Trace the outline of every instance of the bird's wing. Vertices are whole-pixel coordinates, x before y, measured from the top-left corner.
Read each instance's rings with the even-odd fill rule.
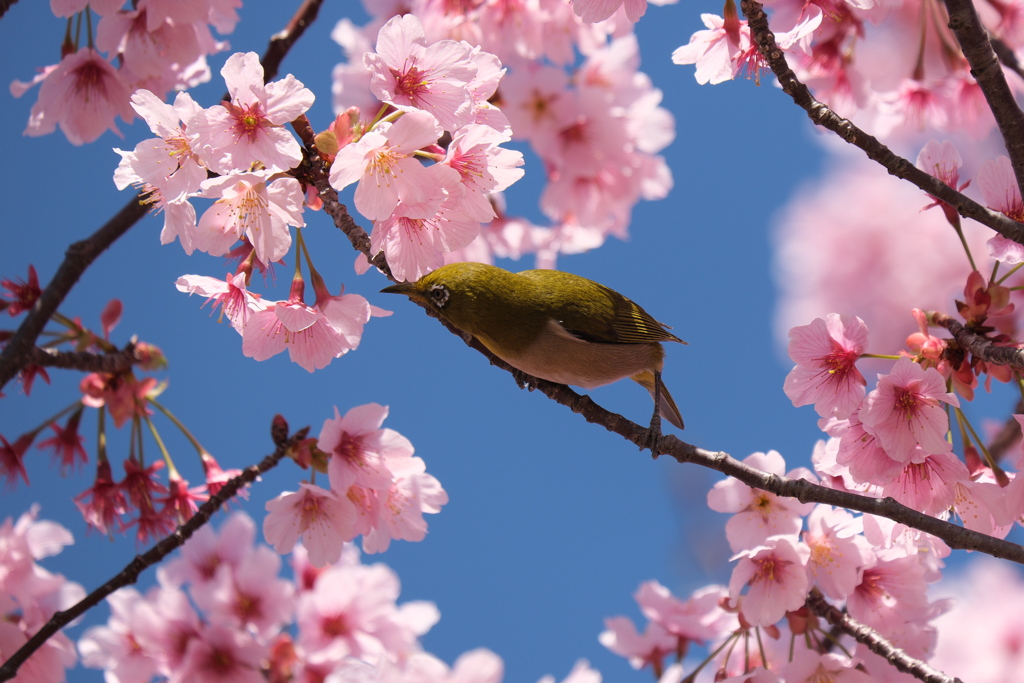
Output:
[[[636,344],[669,341],[684,342],[674,335],[636,303],[603,285],[569,273],[549,270],[529,270],[518,274],[534,281],[542,292],[558,292],[557,304],[552,303],[547,308],[567,332],[582,340],[598,343],[632,343]]]

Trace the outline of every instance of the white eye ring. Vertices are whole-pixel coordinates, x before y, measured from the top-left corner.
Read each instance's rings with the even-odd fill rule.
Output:
[[[439,308],[445,307],[450,297],[450,291],[444,285],[436,284],[431,286],[429,293],[429,296],[433,303]]]

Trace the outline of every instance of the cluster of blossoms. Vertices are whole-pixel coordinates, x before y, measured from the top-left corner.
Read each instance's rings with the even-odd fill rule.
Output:
[[[643,584],[635,596],[642,612],[651,621],[641,635],[627,617],[608,618],[601,641],[614,652],[628,658],[634,669],[651,666],[664,682],[671,671],[673,683],[681,679],[681,661],[690,642],[709,643],[715,648],[709,658],[716,681],[756,681],[763,683],[839,680],[860,683],[891,680],[898,675],[886,660],[844,637],[837,645],[827,625],[804,606],[811,593],[819,593],[914,658],[927,659],[935,652],[936,630],[933,620],[949,607],[948,601],[928,601],[928,584],[937,581],[950,548],[935,538],[870,514],[857,517],[826,505],[804,504],[749,487],[731,478],[717,483],[707,497],[711,509],[732,514],[725,527],[735,566],[728,586],[708,586],[682,602],[655,581]],[[785,464],[778,452],[754,453],[743,463],[772,474],[818,482],[814,474],[802,467],[785,473]],[[673,656],[677,663],[665,669],[665,657]]]
[[[151,376],[141,377],[136,372],[161,370],[167,363],[159,347],[137,340],[129,346],[132,361],[119,370],[89,372],[79,381],[79,399],[11,441],[0,434],[0,479],[12,488],[20,478],[27,486],[29,479],[24,460],[32,445],[51,452],[52,459],[64,475],[89,463],[89,457],[80,428],[85,408],[96,408],[99,418],[95,481],[73,501],[89,526],[105,534],[122,533],[135,526],[140,543],[165,536],[193,515],[198,504],[217,492],[239,470],[222,470],[216,459],[185,431],[196,448],[205,477],[205,485],[189,488],[189,482],[181,476],[168,455],[147,465],[141,448],[134,448],[123,461],[124,477],[116,482],[107,447],[108,435],[106,416],[110,416],[116,430],[130,424],[133,444],[141,435],[144,425],[156,430],[150,418],[154,405],[182,427],[156,400],[166,385]],[[122,303],[113,298],[100,314],[101,335],[90,330],[79,320],[58,314],[53,317],[65,328],[48,345],[55,349],[63,345],[98,359],[115,354],[125,356],[128,350],[119,350],[110,342],[110,334],[121,319]],[[12,317],[30,309],[41,294],[34,268],[30,267],[27,281],[0,280],[0,286],[10,294],[12,299],[0,301]],[[31,363],[20,374],[25,395],[30,394],[36,376],[50,383],[46,368]],[[165,464],[169,465],[166,486],[157,479]],[[50,438],[38,440],[45,429],[54,432]],[[63,425],[58,421],[69,414]]]
[[[859,126],[882,136],[894,133],[912,133],[924,128],[963,132],[975,139],[983,138],[993,127],[994,120],[983,95],[951,30],[945,4],[931,0],[907,0],[897,3],[879,3],[872,0],[833,0],[811,3],[776,0],[765,4],[772,10],[771,26],[792,67],[818,98],[844,117],[855,117]],[[764,68],[746,21],[739,20],[734,0],[726,0],[722,17],[709,14],[701,15],[708,30],[698,31],[672,57],[677,64],[695,64],[698,83],[717,83],[733,78],[746,68],[758,75]],[[1018,0],[1006,2],[982,2],[978,10],[986,29],[1014,52],[1024,44],[1019,17],[1023,6]],[[1009,82],[1019,88],[1019,81],[1010,77]]]
[[[18,98],[36,83],[42,84],[25,133],[34,136],[52,133],[59,126],[71,143],[77,145],[94,141],[106,130],[116,130],[115,117],[130,123],[135,117],[129,103],[130,94],[140,88],[162,94],[195,86],[210,79],[210,70],[205,57],[227,49],[227,44],[214,38],[211,27],[223,36],[232,32],[239,19],[237,13],[242,0],[190,0],[172,3],[143,0],[132,3],[131,9],[123,9],[124,0],[63,0],[50,3],[53,13],[68,20],[68,30],[61,48],[62,59],[58,64],[45,66],[31,82],[13,82],[9,90]],[[101,16],[93,37],[91,11]],[[89,34],[86,42],[79,39],[84,18]],[[73,22],[76,26],[74,40],[71,29]]]
[[[388,315],[357,294],[332,294],[315,270],[312,275],[316,304],[305,304],[303,279],[297,268],[288,300],[268,301],[246,288],[253,271],[281,260],[292,248],[291,227],[302,228],[305,200],[301,184],[285,172],[300,164],[303,155],[298,141],[282,126],[302,115],[313,104],[314,95],[290,74],[282,80],[264,84],[263,70],[256,53],[236,53],[228,59],[222,71],[232,100],[203,110],[187,93],[179,93],[173,105],[164,104],[151,91],[139,90],[132,97],[132,105],[158,137],[140,142],[132,152],[117,150],[123,158],[114,177],[117,187],[140,186],[165,218],[161,239],[164,244],[178,239],[187,254],[197,249],[216,256],[228,255],[239,261],[238,272],[222,280],[200,275],[184,275],[176,284],[181,291],[201,294],[215,301],[243,339],[244,354],[262,361],[288,349],[291,359],[312,373],[358,346],[364,324],[374,315]],[[192,198],[214,199],[214,203],[198,218]]]
[[[374,403],[352,408],[342,417],[335,407],[335,417],[325,421],[315,447],[310,443],[295,459],[301,464],[328,473],[330,489],[303,482],[298,492],[284,492],[267,504],[268,515],[264,522],[264,533],[268,541],[282,554],[290,551],[301,538],[313,565],[318,566],[338,561],[345,543],[363,534],[363,550],[369,553],[384,552],[392,539],[419,541],[425,537],[427,526],[422,514],[438,512],[449,499],[439,482],[425,471],[424,460],[413,456],[413,445],[399,433],[381,426],[388,413],[388,408]]]
[[[281,578],[281,558],[265,545],[254,545],[256,526],[244,513],[234,513],[217,532],[205,525],[184,546],[179,556],[158,570],[158,585],[143,594],[132,588],[123,588],[108,598],[112,614],[106,625],[88,629],[77,643],[84,665],[104,670],[107,680],[124,683],[162,677],[172,681],[229,681],[260,683],[267,680],[313,682],[332,680],[396,683],[500,683],[504,672],[502,659],[485,648],[464,653],[451,667],[423,649],[419,640],[441,617],[433,602],[416,601],[397,604],[400,590],[398,576],[384,564],[362,565],[358,551],[349,543],[328,566],[314,566],[302,545],[291,554],[294,579]],[[564,683],[600,683],[600,675],[581,662]],[[38,677],[38,683],[62,680],[56,677]]]
[[[0,524],[0,629],[0,652],[5,660],[26,642],[58,611],[69,608],[86,596],[81,585],[68,581],[64,576],[50,572],[35,562],[60,553],[64,547],[73,543],[72,534],[57,523],[37,520],[38,508],[34,507],[14,522],[9,517]],[[66,680],[66,670],[74,666],[77,660],[73,643],[61,632],[46,641],[20,669],[17,679],[42,683],[56,683]]]
[[[386,103],[400,109],[418,108],[434,114],[440,126],[458,140],[458,120],[446,119],[452,107],[468,107],[492,132],[465,138],[461,146],[479,159],[487,145],[510,139],[528,141],[543,163],[547,181],[540,204],[553,227],[541,228],[522,218],[505,215],[499,195],[491,198],[491,207],[482,201],[484,192],[496,193],[509,185],[519,161],[508,152],[490,162],[490,172],[466,187],[467,197],[477,192],[478,213],[493,219],[482,232],[465,229],[440,245],[446,260],[490,260],[536,252],[541,263],[550,266],[558,252],[575,253],[600,246],[608,234],[625,237],[633,205],[640,199],[662,199],[672,187],[671,173],[658,153],[675,138],[672,115],[659,106],[662,94],[641,71],[632,22],[646,3],[578,3],[574,8],[591,22],[604,13],[601,23],[585,23],[568,3],[549,1],[520,6],[495,3],[441,3],[415,1],[404,17],[391,17],[391,6],[365,2],[373,21],[360,28],[343,19],[332,34],[350,59],[334,71],[334,107],[340,112],[352,107],[367,111]],[[388,244],[400,238],[392,219],[382,220],[375,214],[395,209],[394,190],[386,203],[373,208],[374,244],[382,245],[394,269]],[[423,140],[436,140],[427,118],[416,121]],[[444,162],[461,171],[464,184],[470,177],[452,155],[453,143]],[[369,52],[373,35],[377,35],[377,53]],[[497,88],[503,64],[510,70]],[[578,65],[577,50],[586,58]]]
[[[396,114],[352,137],[352,131],[335,129],[338,149],[330,170],[330,185],[340,190],[357,181],[355,204],[360,213],[374,222],[371,240],[372,253],[384,252],[393,275],[400,280],[416,280],[444,263],[443,255],[466,247],[479,235],[481,225],[497,217],[487,195],[504,190],[523,175],[521,153],[499,147],[511,137],[507,118],[490,103],[504,72],[497,57],[464,41],[442,40],[428,42],[422,23],[414,14],[392,17],[379,31],[375,51],[362,54],[372,96]],[[446,150],[437,144],[446,131],[451,138]],[[435,161],[424,167],[419,158]],[[363,271],[369,266],[361,260]]]

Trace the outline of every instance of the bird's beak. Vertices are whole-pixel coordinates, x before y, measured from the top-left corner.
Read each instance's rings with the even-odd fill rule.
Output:
[[[389,286],[381,290],[381,293],[388,293],[403,294],[414,300],[424,300],[424,298],[416,287],[415,283],[411,282],[404,282]]]

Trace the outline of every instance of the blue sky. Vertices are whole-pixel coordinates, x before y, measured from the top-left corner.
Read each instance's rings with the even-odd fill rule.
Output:
[[[121,345],[133,334],[162,348],[170,361],[163,403],[178,415],[225,467],[245,467],[270,452],[269,421],[279,411],[296,427],[311,424],[315,434],[331,412],[374,401],[391,407],[386,425],[408,437],[451,498],[422,543],[396,542],[386,554],[363,559],[386,562],[402,577],[402,600],[431,600],[443,616],[422,643],[449,664],[463,651],[486,646],[505,659],[507,681],[533,681],[548,672],[562,678],[584,656],[610,680],[645,680],[596,641],[606,615],[638,615],[631,596],[641,582],[655,577],[680,595],[729,575],[722,516],[707,510],[704,495],[719,475],[666,460],[659,461],[538,394],[527,392],[406,300],[377,293],[389,283],[376,272],[355,276],[352,250],[324,215],[306,213],[306,233],[317,265],[335,291],[339,282],[395,315],[368,323],[360,348],[313,375],[281,356],[260,364],[242,356],[239,335],[173,286],[184,273],[224,276],[223,260],[159,244],[160,218],[147,217],[95,262],[60,310],[98,326],[98,314],[112,296],[122,299],[126,311],[113,339]],[[651,9],[638,26],[643,64],[676,119],[676,141],[665,151],[676,185],[666,200],[636,206],[629,241],[613,240],[594,252],[560,258],[559,267],[602,282],[629,296],[690,343],[668,347],[665,376],[686,421],[685,441],[742,458],[757,450],[778,449],[791,467],[806,465],[818,433],[812,409],[793,409],[781,391],[788,365],[773,335],[772,217],[800,185],[819,174],[822,156],[806,118],[769,80],[698,87],[691,68],[671,64],[670,53],[701,27],[699,11],[720,13],[721,6],[685,4]],[[110,179],[118,159],[111,147],[131,148],[150,133],[139,121],[84,147],[73,147],[59,134],[37,139],[21,136],[34,95],[0,106],[4,135],[1,277],[23,277],[30,262],[48,282],[69,243],[90,234],[130,199]],[[33,502],[72,531],[77,543],[45,565],[92,589],[121,568],[137,551],[132,539],[111,541],[87,532],[70,499],[91,484],[92,471],[62,480],[41,452],[32,451],[27,465],[32,485],[3,494],[0,517],[18,516]],[[0,21],[0,81],[29,80],[35,68],[57,61],[64,23],[48,14],[47,3],[21,2]],[[330,121],[330,72],[341,51],[327,36],[340,15],[339,4],[327,3],[319,20],[285,60],[280,73],[292,73],[318,95],[310,116],[319,130]],[[51,387],[37,383],[30,400],[9,384],[0,414],[0,433],[12,439],[76,398],[77,374],[54,371]],[[297,3],[250,3],[230,41],[234,50],[262,52],[269,36],[283,27]],[[643,424],[651,416],[649,395],[631,382],[591,391],[596,402]],[[266,499],[295,488],[303,472],[287,462],[255,486],[243,509],[260,521]],[[509,211],[541,220],[536,204],[541,181],[537,159],[528,156],[525,180],[508,193]],[[183,475],[196,482],[202,475],[188,445],[166,422],[157,421]],[[193,94],[206,107],[217,101],[225,86],[218,76]],[[275,298],[284,298],[291,267],[279,268]],[[533,267],[528,260],[498,264],[513,270]],[[115,435],[112,449],[126,449],[126,434]],[[103,607],[84,624],[107,618]],[[229,52],[212,59],[215,73]]]

